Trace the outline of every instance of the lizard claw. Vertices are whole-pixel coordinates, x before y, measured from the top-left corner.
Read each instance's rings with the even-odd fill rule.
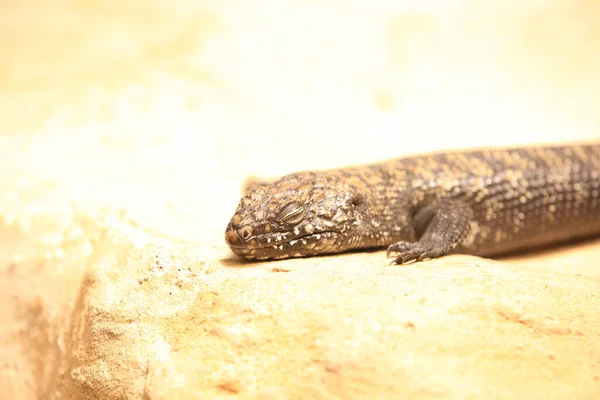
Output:
[[[398,242],[389,246],[387,250],[387,255],[388,259],[392,255],[394,258],[391,263],[396,265],[405,264],[411,262],[434,258],[441,256],[448,252],[443,248],[438,246],[427,245],[420,242],[411,243],[407,242]]]
[[[394,254],[399,253],[403,253],[411,249],[411,247],[416,243],[404,242],[397,242],[387,247],[386,256],[388,258],[389,258]]]

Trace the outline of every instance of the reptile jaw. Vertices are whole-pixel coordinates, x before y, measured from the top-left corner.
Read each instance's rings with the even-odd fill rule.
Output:
[[[333,251],[339,232],[333,231],[323,231],[294,237],[289,237],[289,233],[264,235],[252,237],[243,242],[241,240],[234,243],[228,241],[228,245],[236,255],[249,259],[263,260],[268,259],[278,259],[309,256]]]

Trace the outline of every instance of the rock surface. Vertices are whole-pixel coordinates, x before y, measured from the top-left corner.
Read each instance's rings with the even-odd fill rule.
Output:
[[[5,399],[188,399],[380,399],[474,398],[479,399],[598,399],[600,393],[600,240],[567,246],[541,253],[494,260],[458,255],[401,267],[389,267],[382,251],[249,264],[234,257],[224,244],[223,230],[239,199],[240,182],[249,175],[276,176],[296,170],[353,164],[441,148],[600,139],[600,26],[600,5],[594,1],[488,1],[336,3],[323,1],[179,2],[85,2],[58,1],[45,5],[25,1],[0,4],[0,82],[0,392]]]

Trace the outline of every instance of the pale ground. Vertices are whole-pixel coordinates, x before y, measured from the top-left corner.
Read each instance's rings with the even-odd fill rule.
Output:
[[[389,267],[382,251],[247,265],[230,255],[222,235],[239,198],[240,183],[247,175],[274,176],[298,170],[356,164],[432,149],[600,139],[600,2],[595,0],[427,1],[221,1],[37,2],[13,0],[0,4],[0,396],[4,399],[66,398],[429,399],[600,399],[600,241],[517,259],[495,261],[465,256],[453,256],[403,267]]]

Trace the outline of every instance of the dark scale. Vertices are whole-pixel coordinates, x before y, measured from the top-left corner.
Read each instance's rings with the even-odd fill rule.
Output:
[[[433,258],[452,253],[495,255],[538,247],[573,239],[600,235],[600,144],[589,145],[518,148],[439,153],[407,157],[367,166],[298,173],[285,176],[274,182],[257,185],[246,193],[226,230],[226,240],[235,254],[252,259],[275,259],[333,253],[362,248],[385,247],[396,263]]]

